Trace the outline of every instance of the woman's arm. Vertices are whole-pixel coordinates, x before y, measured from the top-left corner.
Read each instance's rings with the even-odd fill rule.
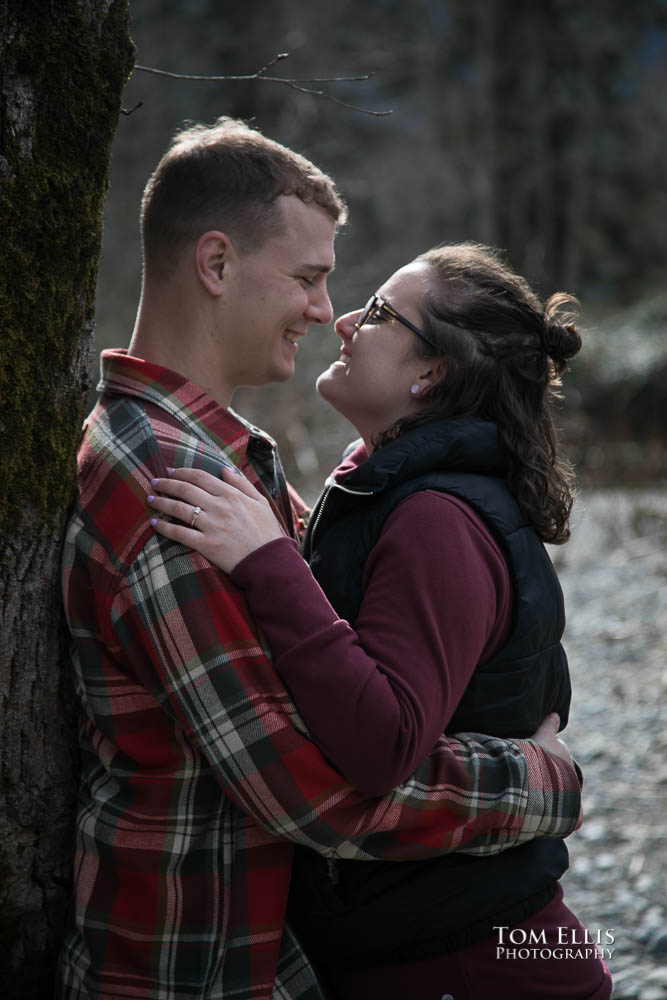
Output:
[[[274,654],[276,665],[318,745],[354,785],[378,795],[409,775],[429,751],[451,717],[478,662],[488,659],[503,638],[510,611],[509,580],[500,554],[454,500],[443,494],[421,493],[406,500],[392,513],[366,565],[364,596],[354,630],[335,613],[319,589],[313,587],[310,571],[288,539],[273,541],[241,562],[230,577],[243,591]]]
[[[276,667],[283,677],[316,743],[340,771],[357,787],[370,794],[380,794],[404,780],[428,754],[450,718],[477,663],[489,657],[503,638],[510,611],[509,580],[503,558],[485,527],[466,505],[444,494],[428,492],[407,499],[392,513],[368,562],[364,582],[364,598],[355,630],[337,616],[292,542],[273,529],[257,501],[222,486],[218,498],[191,493],[189,484],[169,482],[170,492],[201,501],[200,532],[158,521],[157,529],[195,547],[216,562],[214,547],[224,548],[227,568],[240,550],[253,547],[264,533],[274,536],[233,567],[232,582],[241,588],[272,650]],[[191,508],[180,511],[162,500],[160,509],[185,518]],[[224,519],[212,511],[225,507]]]

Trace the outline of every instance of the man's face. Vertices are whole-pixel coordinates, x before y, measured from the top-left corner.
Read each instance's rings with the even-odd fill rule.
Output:
[[[284,223],[283,235],[270,237],[259,250],[238,256],[234,282],[225,301],[225,332],[230,338],[225,365],[232,387],[255,386],[289,379],[293,373],[299,339],[306,334],[311,323],[329,324],[333,315],[326,284],[328,274],[334,266],[335,222],[317,205],[304,203],[295,196],[282,196],[278,200]]]

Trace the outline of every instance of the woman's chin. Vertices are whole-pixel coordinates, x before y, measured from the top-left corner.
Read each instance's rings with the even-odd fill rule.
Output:
[[[329,402],[328,395],[332,390],[332,382],[335,386],[336,375],[335,366],[340,363],[336,362],[323,371],[317,378],[315,385],[316,390],[320,396]]]
[[[341,407],[344,395],[341,391],[341,382],[340,375],[345,374],[339,370],[343,367],[340,362],[336,362],[318,376],[315,384],[316,390],[320,397],[336,409],[342,412]]]

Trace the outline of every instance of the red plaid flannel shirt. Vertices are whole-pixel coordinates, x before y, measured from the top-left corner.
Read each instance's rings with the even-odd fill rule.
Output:
[[[382,798],[365,799],[334,770],[316,749],[273,667],[241,593],[204,558],[154,533],[146,501],[151,479],[172,466],[201,467],[218,474],[223,462],[234,462],[255,485],[261,482],[256,469],[276,461],[273,441],[176,374],[113,350],[103,355],[102,397],[86,424],[79,454],[79,493],[67,530],[63,561],[64,600],[73,641],[73,670],[80,706],[81,775],[74,862],[75,896],[60,961],[58,994],[61,998],[256,1000],[321,1000],[322,995],[307,960],[284,920],[293,844],[305,844],[330,857],[404,859],[460,849],[483,854],[539,835],[565,836],[575,828],[579,809],[579,787],[574,772],[526,740],[509,743],[485,737],[440,740],[430,757],[404,785]],[[286,496],[275,495],[276,510],[288,510]]]

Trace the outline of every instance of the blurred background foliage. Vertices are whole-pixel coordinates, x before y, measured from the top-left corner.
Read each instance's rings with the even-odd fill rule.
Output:
[[[336,314],[360,306],[393,270],[433,244],[472,239],[504,248],[512,264],[545,296],[558,289],[576,294],[581,302],[585,347],[566,379],[566,403],[558,420],[583,485],[638,484],[666,475],[667,421],[667,0],[380,0],[323,2],[294,0],[130,0],[137,63],[185,75],[253,74],[279,53],[290,53],[269,74],[296,79],[374,74],[369,81],[303,84],[384,116],[346,109],[323,98],[265,81],[191,82],[134,72],[124,95],[124,108],[142,107],[121,119],[115,141],[98,290],[97,349],[129,343],[139,293],[141,260],[137,215],[143,185],[176,128],[185,120],[212,122],[221,113],[251,120],[261,131],[305,154],[334,176],[350,207],[350,220],[337,241],[338,264],[329,285]],[[295,378],[287,385],[238,392],[233,406],[277,437],[288,475],[310,500],[354,432],[317,397],[312,383],[339,351],[334,330],[313,328],[300,350]]]

